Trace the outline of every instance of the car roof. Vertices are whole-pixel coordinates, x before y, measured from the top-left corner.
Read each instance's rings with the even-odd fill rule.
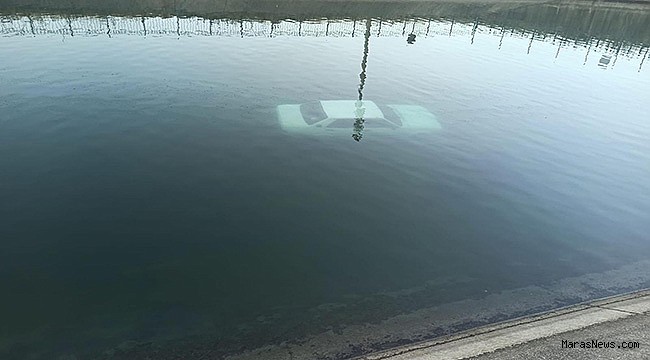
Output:
[[[374,102],[370,101],[344,100],[329,100],[325,101],[320,101],[323,109],[329,119],[348,118],[357,118],[357,108],[364,108],[363,118],[379,118],[384,119],[384,115],[379,108]]]

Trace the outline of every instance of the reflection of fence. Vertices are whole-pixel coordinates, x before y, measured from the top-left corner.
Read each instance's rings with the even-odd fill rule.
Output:
[[[0,35],[11,36],[59,35],[64,36],[118,36],[125,35],[148,36],[212,36],[245,37],[306,36],[317,37],[347,37],[364,36],[367,20],[335,20],[289,21],[210,19],[195,17],[122,17],[116,16],[98,17],[92,16],[70,17],[52,15],[36,16],[0,16]],[[615,56],[639,57],[642,65],[648,54],[648,46],[644,44],[630,44],[603,39],[570,40],[553,34],[544,34],[514,29],[496,28],[478,23],[470,24],[444,20],[413,19],[397,20],[372,19],[371,24],[371,36],[404,37],[412,33],[419,37],[436,36],[469,36],[472,42],[476,33],[490,33],[501,37],[501,42],[505,36],[530,39],[529,50],[534,41],[548,41],[558,44],[558,50],[564,46],[579,46],[592,50],[598,50],[611,53]]]
[[[351,37],[364,35],[365,20],[280,21],[256,20],[208,19],[194,17],[189,18],[175,17],[117,17],[113,16],[103,17],[76,17],[42,16],[36,17],[22,16],[20,17],[2,17],[0,21],[0,35],[33,35],[56,34],[71,36],[124,35],[134,35],[209,36],[239,36],[244,37],[259,36],[316,36]],[[423,36],[428,31],[434,32],[436,27],[444,26],[443,22],[435,22],[432,29],[429,22],[420,20],[402,21],[390,21],[374,20],[372,24],[374,29],[373,35],[384,36],[402,36],[407,30]]]

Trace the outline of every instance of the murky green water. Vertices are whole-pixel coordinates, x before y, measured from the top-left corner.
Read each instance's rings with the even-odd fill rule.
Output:
[[[310,358],[341,358],[595,297],[641,288],[650,284],[650,145],[648,47],[650,10],[639,6],[588,7],[580,4],[564,7],[449,4],[349,4],[338,9],[317,3],[248,6],[244,4],[123,4],[119,1],[44,7],[36,2],[17,1],[0,8],[0,289],[0,356],[4,359],[70,359],[221,358],[265,345],[298,344],[314,338]],[[361,97],[386,109],[387,104],[419,105],[435,116],[441,129],[413,133],[405,126],[383,131],[367,126],[355,142],[354,127],[291,132],[281,129],[276,106],[326,100],[357,100]],[[418,318],[429,330],[407,336],[391,330],[391,320],[424,309],[459,309],[470,302],[498,309],[491,316],[473,304],[461,318]],[[318,334],[329,331],[342,345],[319,348]],[[545,290],[544,302],[528,303],[519,294]],[[364,336],[345,331],[369,324]],[[389,340],[374,339],[385,328]]]

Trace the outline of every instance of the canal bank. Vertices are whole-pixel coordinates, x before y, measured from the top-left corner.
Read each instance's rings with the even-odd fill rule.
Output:
[[[607,358],[636,359],[650,355],[647,345],[650,341],[650,334],[643,330],[649,325],[650,299],[650,289],[579,304],[565,308],[475,329],[448,337],[398,348],[357,358],[359,360],[381,360],[468,359],[512,359],[529,358],[543,355],[544,359],[567,358],[582,359]]]
[[[497,292],[487,289],[484,297],[461,300],[405,313],[377,322],[370,322],[363,324],[352,324],[295,340],[261,347],[228,356],[228,360],[336,359],[377,360],[452,359],[462,359],[487,353],[571,331],[579,331],[593,325],[621,319],[650,310],[650,261],[641,261],[608,271],[564,279],[547,285],[532,286]],[[395,297],[406,301],[410,298],[432,295],[424,289],[412,289],[407,292],[385,293],[384,297]],[[320,311],[320,316],[323,320],[334,314],[324,306],[313,311]],[[365,308],[357,308],[358,312],[369,311],[382,304],[367,302]],[[338,308],[340,312],[344,304],[330,304],[329,308]],[[433,288],[445,287],[446,284],[432,284]],[[450,282],[447,286],[459,286]],[[630,336],[629,341],[637,341]],[[607,337],[601,341],[610,341]]]

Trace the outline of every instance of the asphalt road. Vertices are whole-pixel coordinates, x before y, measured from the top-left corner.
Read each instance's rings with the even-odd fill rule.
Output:
[[[650,289],[590,302],[472,330],[445,338],[414,344],[360,357],[364,360],[459,360],[470,359],[475,360],[546,359],[650,359]]]
[[[586,328],[555,335],[547,338],[539,339],[493,352],[470,358],[474,360],[495,360],[564,359],[579,360],[610,359],[633,360],[650,359],[650,314],[646,313],[590,326]],[[603,347],[586,347],[592,344],[593,339],[597,342],[602,342]],[[605,348],[606,343],[614,342],[614,348]],[[623,346],[634,347],[638,343],[639,348],[623,348]],[[572,343],[578,347],[567,348]],[[582,342],[584,342],[584,348],[580,347]]]

